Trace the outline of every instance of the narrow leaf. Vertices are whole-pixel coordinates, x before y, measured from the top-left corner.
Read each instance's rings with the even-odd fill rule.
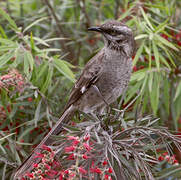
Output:
[[[11,26],[12,29],[16,31],[19,31],[18,27],[17,27],[15,22],[14,21],[4,10],[0,8],[0,14],[8,21]]]
[[[44,17],[42,18],[41,18],[35,21],[28,26],[24,29],[23,34],[25,32],[33,26],[46,19],[48,19],[48,17]]]
[[[159,58],[159,54],[157,46],[156,46],[154,41],[152,41],[153,50],[155,58],[156,64],[158,71],[160,70],[160,65]]]
[[[178,84],[174,98],[174,101],[179,97],[177,96],[181,96],[181,80]]]
[[[142,7],[140,7],[141,12],[145,20],[151,29],[154,30],[154,29],[150,21],[149,20],[148,16],[146,15]]]
[[[137,51],[136,55],[133,61],[133,66],[136,65],[136,64],[142,53],[145,42],[144,40],[141,45]]]
[[[170,42],[159,35],[155,34],[154,37],[155,40],[158,40],[163,44],[177,51],[179,50],[175,47],[175,45]]]
[[[51,83],[52,78],[53,74],[53,68],[51,64],[49,66],[47,77],[45,82],[41,88],[42,89],[40,90],[43,94],[44,93],[46,92],[48,88]]]
[[[41,106],[42,100],[42,98],[39,102],[39,103],[36,109],[34,118],[35,126],[36,127],[37,127],[37,123],[39,119]]]
[[[0,59],[0,68],[2,68],[2,66],[6,64],[14,55],[13,51],[12,53],[7,53],[1,56]]]
[[[73,73],[67,65],[63,60],[60,60],[56,58],[54,58],[54,64],[58,71],[62,73],[62,74],[73,82],[75,82],[75,77]]]

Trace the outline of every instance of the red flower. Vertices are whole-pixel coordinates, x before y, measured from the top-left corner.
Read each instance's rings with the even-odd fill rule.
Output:
[[[78,140],[74,140],[72,143],[73,146],[75,146],[81,142]]]
[[[39,158],[43,158],[44,156],[45,155],[37,152],[36,151],[37,156],[34,157],[34,159]]]
[[[84,159],[88,159],[89,157],[85,154],[83,154],[82,157]]]
[[[57,161],[53,160],[53,162],[52,163],[55,168],[58,167],[60,167],[60,163]]]
[[[71,154],[66,158],[69,160],[74,160],[75,158],[73,153]]]
[[[69,174],[69,170],[65,170],[64,173],[65,174]]]
[[[84,148],[88,151],[89,151],[93,148],[91,147],[86,143],[83,143]]]
[[[161,35],[164,39],[168,40],[168,36],[167,35],[162,33]]]
[[[178,160],[175,159],[173,162],[173,164],[178,164]]]
[[[110,173],[114,172],[113,171],[112,168],[109,168],[108,171]]]
[[[91,138],[89,137],[91,136],[87,135],[84,137],[84,141],[87,141]]]
[[[165,152],[161,154],[164,156],[168,155],[168,152]]]
[[[108,164],[108,162],[107,161],[103,161],[102,165],[104,166]]]
[[[83,174],[86,174],[87,172],[84,168],[80,167],[79,168],[79,172]]]
[[[159,161],[163,161],[164,159],[163,155],[162,157],[161,155],[158,159]]]
[[[136,72],[138,70],[136,66],[133,67],[133,72]]]
[[[69,136],[68,135],[68,140],[77,140],[78,138],[79,137]]]
[[[43,149],[50,152],[52,151],[52,149],[45,145],[42,145],[42,149]]]
[[[26,173],[26,176],[30,178],[34,178],[34,177],[33,173]]]
[[[166,155],[165,158],[168,162],[170,160],[170,156],[168,155]]]
[[[63,175],[61,174],[60,173],[59,180],[63,180]]]
[[[38,166],[38,164],[36,163],[32,165],[34,166],[32,167],[37,168]]]
[[[46,174],[51,177],[55,177],[56,174],[57,176],[58,172],[54,170],[51,170],[46,173]]]
[[[95,167],[90,169],[92,173],[96,173],[101,174],[102,172],[96,165]]]
[[[75,147],[73,146],[68,146],[70,147],[65,147],[64,151],[65,149],[65,152],[71,152],[75,150]]]
[[[110,176],[106,174],[105,173],[104,180],[112,180],[111,176]]]
[[[45,168],[48,170],[52,169],[51,168],[48,164],[45,164]]]

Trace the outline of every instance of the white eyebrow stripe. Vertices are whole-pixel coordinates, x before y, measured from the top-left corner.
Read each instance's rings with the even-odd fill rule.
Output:
[[[131,32],[132,30],[126,26],[120,26],[122,27],[118,26],[113,26],[113,28],[114,28],[121,31],[128,32],[128,31]]]

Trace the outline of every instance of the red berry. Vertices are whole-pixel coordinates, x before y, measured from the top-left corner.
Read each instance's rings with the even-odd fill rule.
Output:
[[[33,99],[30,97],[26,100],[28,100],[28,102],[32,102]]]

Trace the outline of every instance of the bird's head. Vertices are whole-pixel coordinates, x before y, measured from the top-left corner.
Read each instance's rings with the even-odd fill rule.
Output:
[[[114,20],[110,20],[100,26],[87,28],[89,29],[87,30],[98,32],[102,34],[104,38],[105,44],[108,48],[119,51],[122,51],[127,54],[125,55],[131,56],[133,55],[135,46],[134,38],[132,30],[127,26],[120,22]]]

